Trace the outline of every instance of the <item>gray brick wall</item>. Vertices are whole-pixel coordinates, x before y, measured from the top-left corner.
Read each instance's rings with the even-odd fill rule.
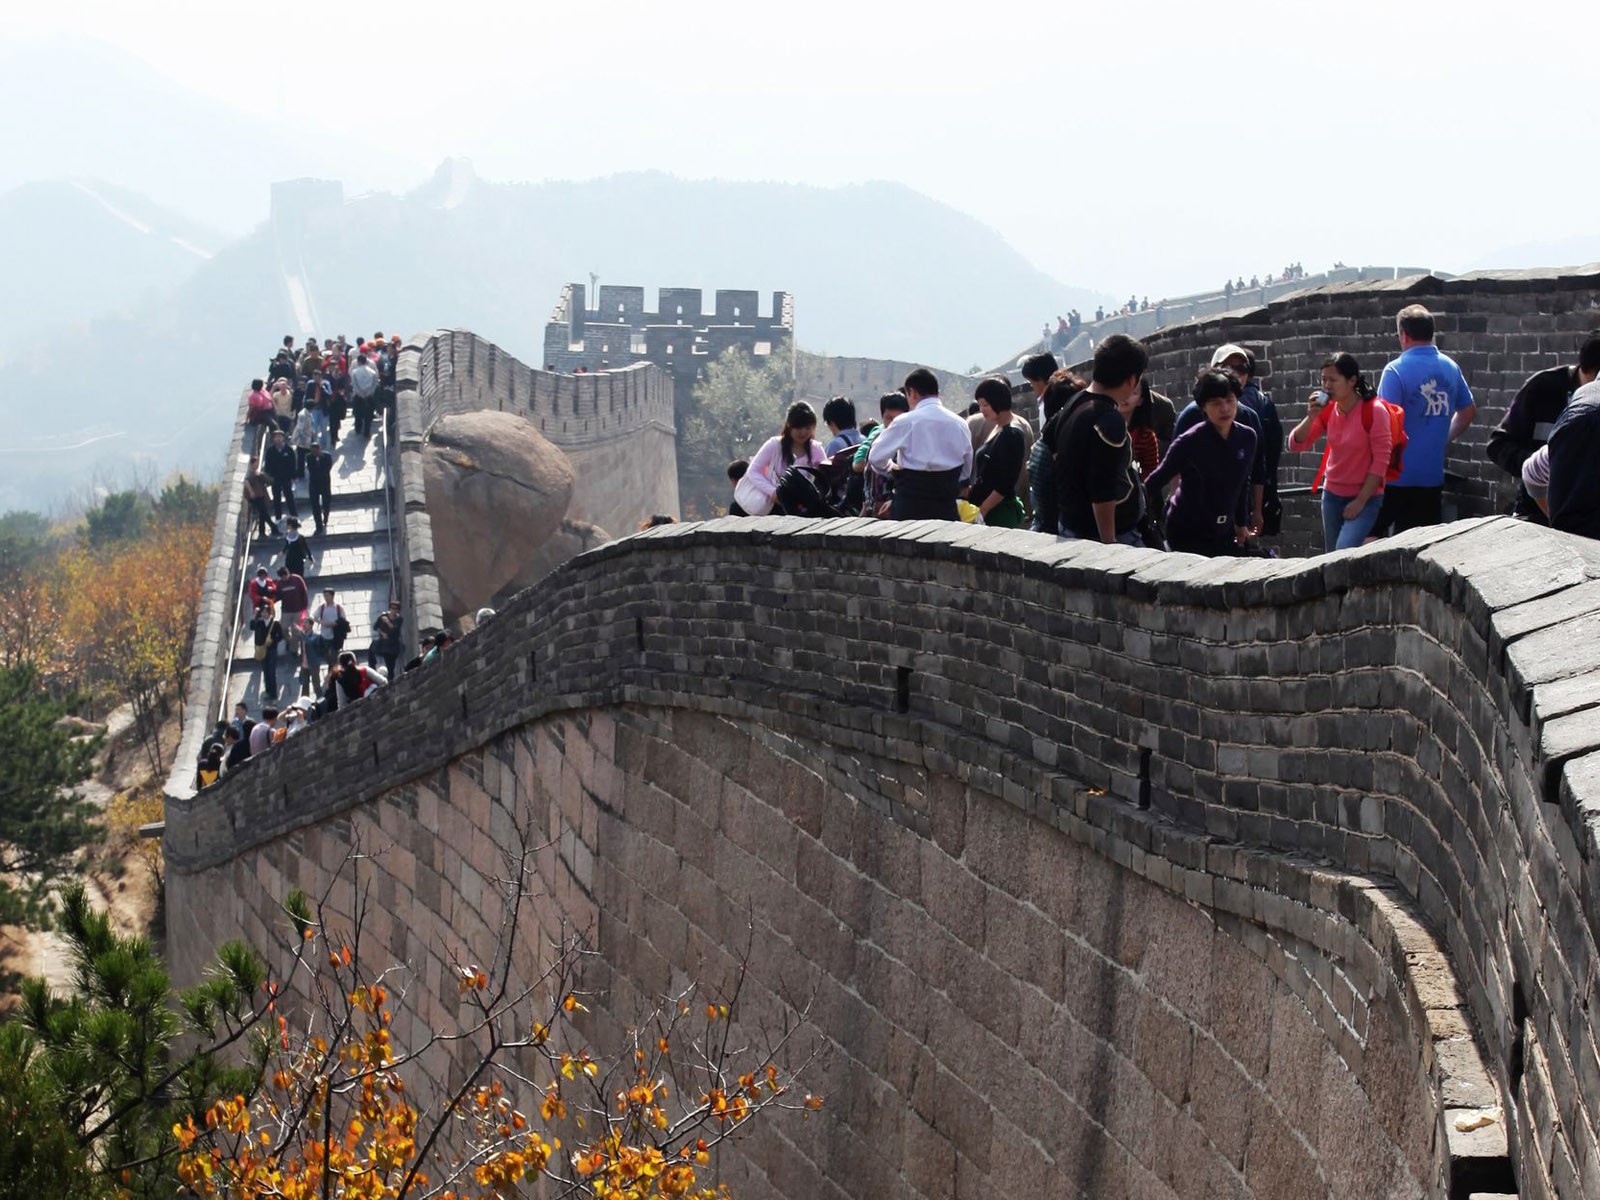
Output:
[[[1446,468],[1460,479],[1450,487],[1446,500],[1461,517],[1506,511],[1516,494],[1516,483],[1485,457],[1486,440],[1526,378],[1540,369],[1573,362],[1586,333],[1600,327],[1600,265],[1582,268],[1483,273],[1447,280],[1424,274],[1383,282],[1350,282],[1299,292],[1256,309],[1169,327],[1143,337],[1152,352],[1152,383],[1181,405],[1187,402],[1195,374],[1217,346],[1231,341],[1244,345],[1257,355],[1287,431],[1304,415],[1306,395],[1317,383],[1323,359],[1342,350],[1354,354],[1375,386],[1384,365],[1398,354],[1394,317],[1401,307],[1421,302],[1437,316],[1437,345],[1460,364],[1478,405],[1477,421],[1450,450]],[[1289,500],[1291,527],[1282,542],[1286,554],[1320,553],[1321,535],[1311,500]],[[1281,479],[1289,487],[1310,485],[1319,454],[1284,453]]]
[[[269,929],[286,880],[319,879],[363,826],[394,832],[396,919],[420,969],[493,922],[473,879],[496,854],[494,805],[545,823],[557,844],[541,867],[549,899],[537,919],[595,925],[615,1023],[674,971],[726,969],[731,902],[754,896],[773,959],[758,968],[768,990],[797,971],[819,988],[818,1034],[837,1048],[824,1087],[844,1096],[829,1122],[762,1134],[728,1170],[764,1195],[1016,1194],[1025,1178],[1088,1168],[1157,1196],[1203,1169],[1225,1195],[1458,1194],[1467,1187],[1539,1195],[1594,1195],[1600,1096],[1589,1007],[1600,906],[1592,806],[1600,802],[1600,547],[1499,519],[1468,521],[1317,560],[1217,562],[967,527],[763,519],[668,527],[605,546],[562,567],[429,670],[380,691],[201,796],[168,803],[169,945],[178,978],[190,978],[219,938]],[[1031,1118],[970,1048],[991,1040],[1055,1086]],[[1082,1091],[1051,1068],[1039,1021],[1108,1064]],[[1101,1025],[1105,1001],[1073,991],[1110,964],[1140,980]],[[1095,1103],[1194,1124],[1196,1133],[1151,1146],[1122,1109],[1096,1114]],[[1141,1015],[1167,1023],[1189,1057],[1140,1050]],[[1506,1118],[1470,1135],[1453,1121],[1501,1096]],[[1220,960],[1257,963],[1220,978],[1181,979],[1183,970]],[[1227,1024],[1241,1005],[1275,1014],[1253,1037]],[[898,1120],[899,1155],[856,1126]],[[1111,892],[1122,894],[1127,929],[1107,931]],[[977,1105],[920,1097],[918,1078]],[[977,1008],[972,989],[1002,997],[1003,1018]]]

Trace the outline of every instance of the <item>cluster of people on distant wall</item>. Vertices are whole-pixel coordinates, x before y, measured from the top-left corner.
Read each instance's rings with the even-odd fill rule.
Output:
[[[1278,533],[1283,511],[1277,482],[1282,451],[1323,451],[1316,478],[1326,550],[1341,549],[1442,520],[1447,449],[1477,417],[1472,392],[1458,365],[1435,345],[1435,317],[1422,305],[1409,305],[1396,316],[1399,355],[1384,366],[1374,387],[1353,354],[1330,352],[1302,416],[1286,433],[1273,399],[1259,387],[1254,356],[1239,344],[1219,346],[1199,370],[1183,408],[1148,385],[1148,349],[1125,334],[1108,337],[1095,350],[1089,379],[1080,378],[1045,352],[1024,360],[1019,388],[997,375],[978,384],[975,403],[963,416],[943,406],[934,372],[914,369],[900,389],[879,397],[877,418],[858,424],[854,402],[837,396],[821,412],[828,439],[819,438],[817,413],[804,402],[791,405],[782,428],[750,458],[729,465],[734,515],[862,516],[901,520],[935,518],[1031,529],[1064,538],[1123,543],[1214,556],[1277,553],[1257,543]],[[1526,382],[1488,442],[1489,457],[1519,480],[1517,516],[1600,538],[1600,333],[1583,342],[1576,364],[1540,372]],[[1028,387],[1037,400],[1041,424],[1037,431],[1013,407]]]
[[[374,619],[364,665],[344,646],[353,628],[334,586],[312,592],[321,553],[312,542],[330,534],[334,467],[352,455],[359,465],[372,435],[392,413],[401,338],[376,334],[370,339],[307,339],[299,350],[288,335],[270,362],[266,376],[252,380],[246,403],[248,465],[242,490],[261,561],[242,587],[243,631],[235,631],[253,651],[256,668],[256,717],[246,703],[236,705],[232,721],[219,722],[201,749],[196,780],[202,787],[332,712],[394,679],[403,649],[404,614],[396,596]],[[432,660],[450,643],[448,632],[428,637],[410,668]],[[303,488],[313,526],[310,538],[301,533],[299,488]],[[279,676],[286,666],[289,679],[287,703]]]

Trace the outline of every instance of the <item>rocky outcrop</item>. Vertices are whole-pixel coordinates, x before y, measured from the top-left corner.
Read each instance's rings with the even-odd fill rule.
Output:
[[[564,550],[576,541],[563,527],[576,479],[569,458],[524,418],[505,412],[482,411],[443,416],[431,428],[422,456],[444,617],[448,622],[485,604],[517,581],[531,582],[579,550],[562,551],[550,545],[553,536]]]

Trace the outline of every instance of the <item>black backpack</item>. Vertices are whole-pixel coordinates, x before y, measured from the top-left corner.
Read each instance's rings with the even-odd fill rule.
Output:
[[[776,508],[784,514],[810,518],[837,517],[841,515],[838,509],[828,502],[817,485],[811,471],[797,467],[791,467],[780,476],[776,493]]]

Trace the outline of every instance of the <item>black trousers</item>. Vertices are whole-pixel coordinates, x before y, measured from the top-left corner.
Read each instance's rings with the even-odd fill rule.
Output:
[[[267,496],[251,497],[248,502],[257,524],[257,537],[265,537],[271,532],[276,532],[274,517],[270,515]]]
[[[1371,533],[1375,536],[1397,534],[1411,528],[1442,523],[1442,486],[1398,486],[1390,484],[1385,489],[1378,516]]]
[[[320,531],[324,529],[326,525],[331,505],[331,489],[313,484],[310,497],[313,518],[316,529]]]
[[[275,520],[281,520],[286,505],[290,516],[299,517],[292,479],[272,478],[271,488]]]
[[[261,689],[259,699],[260,704],[276,704],[278,693],[277,673],[278,659],[278,645],[269,645],[265,657],[260,661],[261,671]]]
[[[960,486],[960,467],[941,471],[918,471],[902,469],[894,473],[894,491],[891,502],[890,517],[894,520],[936,519],[954,521],[959,519],[957,503]]]
[[[358,395],[353,398],[352,407],[355,433],[364,438],[370,437],[371,433],[375,409],[374,402],[376,396],[364,398]]]

